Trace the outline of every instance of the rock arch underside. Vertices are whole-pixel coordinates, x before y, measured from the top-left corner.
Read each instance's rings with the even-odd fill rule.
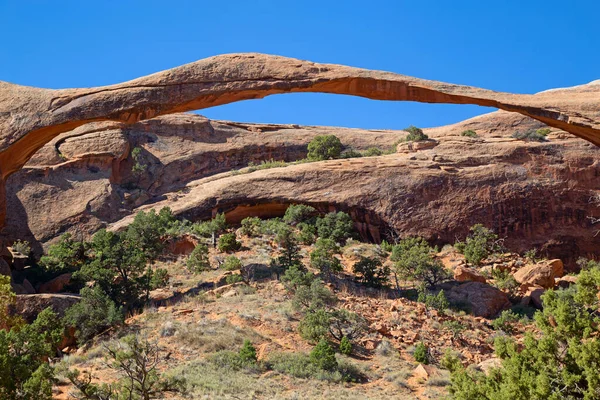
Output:
[[[203,218],[221,210],[238,219],[247,213],[278,213],[288,203],[301,202],[318,206],[322,210],[344,209],[355,216],[360,232],[373,239],[392,228],[402,234],[420,234],[440,243],[451,241],[473,223],[482,222],[507,235],[514,234],[516,246],[540,245],[551,253],[587,254],[594,251],[593,229],[587,216],[599,214],[589,200],[599,189],[598,146],[600,142],[600,84],[596,82],[572,88],[556,89],[530,95],[504,93],[383,72],[260,54],[233,54],[213,57],[116,85],[96,88],[54,90],[26,87],[0,81],[0,171],[2,187],[0,195],[1,218],[6,243],[12,238],[23,238],[46,244],[62,232],[81,230],[84,235],[107,224],[123,225],[135,210],[167,205],[188,218]],[[353,95],[372,99],[482,105],[503,110],[450,126],[425,130],[438,143],[434,148],[385,156],[304,164],[240,174],[226,172],[269,158],[291,161],[304,157],[308,140],[316,134],[335,133],[346,146],[361,150],[373,146],[388,147],[407,134],[400,131],[365,130],[289,125],[248,124],[209,120],[197,115],[180,113],[239,101],[292,92],[316,92]],[[530,143],[509,139],[513,130],[544,127],[554,128],[548,143]],[[143,149],[148,172],[132,181],[130,149],[135,146]],[[465,129],[478,129],[479,139],[461,138],[459,132]]]

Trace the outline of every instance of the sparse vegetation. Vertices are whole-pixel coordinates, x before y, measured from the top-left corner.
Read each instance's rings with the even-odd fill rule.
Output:
[[[477,133],[475,131],[471,130],[466,130],[462,132],[461,131],[461,136],[465,137],[469,137],[474,138],[478,137]]]
[[[357,276],[357,280],[365,285],[378,288],[387,285],[390,272],[389,267],[383,265],[381,261],[377,258],[363,257],[361,256],[360,260],[353,266],[353,271]]]
[[[419,342],[415,347],[414,353],[413,355],[416,361],[423,364],[428,364],[429,362],[429,350],[427,346],[422,342]]]
[[[225,233],[219,237],[217,246],[219,251],[228,253],[238,251],[241,247],[241,242],[238,241],[235,233]]]
[[[210,269],[210,263],[208,255],[208,248],[205,244],[199,243],[194,249],[190,255],[186,263],[187,267],[191,272],[195,273],[199,273],[206,270]]]
[[[13,251],[25,256],[29,256],[31,252],[31,247],[29,241],[24,241],[18,240],[13,243],[12,247]]]
[[[546,142],[547,140],[546,136],[547,134],[548,133],[544,134],[545,131],[539,132],[539,130],[531,130],[523,132],[521,131],[517,131],[512,134],[512,137],[519,140],[528,141]]]
[[[341,154],[343,146],[339,139],[334,135],[324,135],[320,136],[316,136],[308,145],[308,151],[307,158],[311,161],[319,161],[339,158]]]
[[[470,232],[471,232],[464,242],[459,242],[455,244],[455,248],[460,252],[464,254],[467,262],[475,266],[479,266],[483,260],[490,256],[492,254],[503,250],[502,242],[494,232],[480,224],[476,224],[470,228]]]
[[[408,134],[405,139],[405,141],[420,141],[427,140],[428,136],[419,128],[412,125],[405,129],[404,130],[409,133]]]
[[[222,266],[225,270],[229,271],[233,271],[240,270],[243,266],[242,262],[241,261],[238,257],[237,257],[233,255],[226,257],[226,258]]]
[[[438,250],[430,247],[424,239],[420,238],[408,238],[400,241],[399,244],[394,246],[392,251],[391,260],[395,262],[394,265],[397,275],[406,279],[416,280],[425,283],[427,287],[432,287],[450,278],[450,273],[446,270],[441,262],[433,257]]]

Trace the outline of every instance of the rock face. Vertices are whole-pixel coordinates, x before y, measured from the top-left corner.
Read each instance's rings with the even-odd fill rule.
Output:
[[[25,87],[0,81],[0,172],[3,184],[7,177],[19,170],[43,146],[61,133],[93,121],[110,120],[131,123],[165,114],[206,108],[242,100],[261,98],[269,95],[292,92],[317,92],[353,95],[381,100],[402,100],[437,103],[476,104],[520,113],[552,126],[574,134],[595,144],[600,144],[600,113],[597,106],[600,95],[600,85],[594,82],[580,87],[553,90],[531,95],[519,95],[419,79],[387,72],[373,71],[331,64],[320,64],[282,57],[259,54],[233,54],[213,57],[120,84],[98,88],[54,90]],[[4,190],[0,190],[0,208],[4,210]],[[4,221],[5,212],[0,212],[0,223]]]
[[[489,285],[479,282],[468,282],[452,288],[448,293],[448,298],[454,302],[461,302],[467,304],[470,308],[473,315],[489,318],[493,317],[503,310],[510,307],[511,304],[506,294],[499,290]]]
[[[459,266],[454,269],[454,279],[459,282],[465,282],[472,281],[477,282],[486,283],[486,278],[474,269],[463,266]]]
[[[25,295],[16,295],[16,302],[12,311],[14,314],[22,316],[28,323],[32,323],[40,312],[49,307],[60,316],[64,315],[65,310],[80,300],[80,297],[75,295],[61,294],[29,294]]]

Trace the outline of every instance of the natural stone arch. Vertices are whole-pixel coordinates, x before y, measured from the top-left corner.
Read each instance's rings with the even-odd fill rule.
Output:
[[[269,95],[296,92],[316,92],[352,95],[381,100],[398,100],[434,103],[473,104],[517,112],[569,132],[600,146],[600,113],[597,106],[600,96],[600,85],[592,84],[574,88],[543,92],[535,95],[521,95],[497,92],[471,87],[424,80],[388,72],[375,71],[330,64],[320,64],[283,57],[259,54],[232,54],[213,57],[116,85],[95,88],[54,90],[20,86],[0,81],[0,227],[5,217],[4,182],[8,176],[21,168],[38,149],[61,133],[92,121],[111,120],[131,123],[165,114],[201,109],[243,100],[262,98]]]

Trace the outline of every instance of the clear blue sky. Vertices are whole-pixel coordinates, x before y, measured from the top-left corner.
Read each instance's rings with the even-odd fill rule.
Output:
[[[120,82],[216,54],[235,52],[262,52],[304,59],[392,71],[418,77],[484,87],[496,90],[530,93],[556,87],[576,85],[600,78],[600,32],[599,28],[600,2],[596,0],[414,1],[397,0],[341,1],[262,1],[258,0],[180,1],[79,0],[75,1],[0,0],[0,80],[21,84],[52,88],[97,86]],[[212,118],[247,121],[401,129],[411,124],[423,127],[452,123],[490,110],[474,106],[421,104],[401,102],[380,102],[351,97],[315,94],[288,94],[228,105],[200,112]]]

